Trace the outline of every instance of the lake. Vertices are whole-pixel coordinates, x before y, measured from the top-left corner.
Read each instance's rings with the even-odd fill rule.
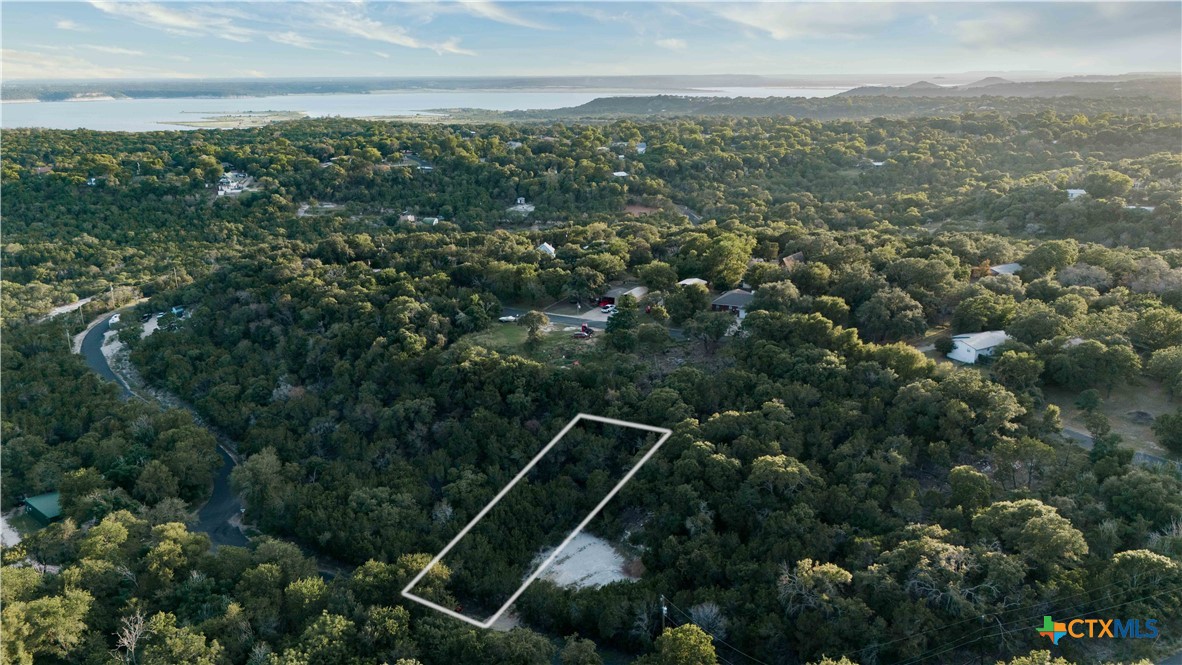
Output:
[[[500,111],[561,108],[581,105],[596,98],[612,96],[644,96],[662,94],[726,97],[822,97],[834,95],[849,88],[720,88],[688,90],[517,90],[402,92],[270,96],[266,97],[134,99],[48,102],[6,102],[0,105],[0,128],[39,127],[58,129],[82,128],[106,131],[138,131],[186,129],[170,123],[197,121],[211,115],[271,111],[303,112],[312,117],[338,116],[342,117],[409,116],[428,113],[432,109],[473,108]]]

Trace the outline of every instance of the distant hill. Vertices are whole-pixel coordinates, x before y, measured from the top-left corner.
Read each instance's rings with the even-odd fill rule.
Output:
[[[994,75],[990,77],[987,77],[974,82],[959,86],[959,89],[964,90],[979,88],[995,85],[1004,84],[1010,84],[1014,82]]]
[[[775,117],[788,116],[821,120],[838,119],[904,118],[926,116],[949,116],[973,112],[1030,113],[1050,109],[1062,113],[1085,113],[1124,112],[1149,113],[1173,117],[1179,116],[1182,102],[1176,89],[1174,99],[1138,95],[1131,98],[1113,97],[1091,97],[985,96],[981,92],[956,95],[938,94],[927,88],[926,94],[833,96],[822,98],[785,97],[742,97],[734,98],[670,95],[611,97],[598,98],[577,107],[493,113],[469,109],[431,109],[446,112],[458,120],[485,121],[604,121],[628,117],[656,118],[706,116]],[[980,89],[988,90],[1013,84],[1004,84]]]
[[[1182,95],[1182,77],[1172,76],[1149,78],[1125,78],[1103,81],[1060,80],[1018,83],[995,77],[988,78],[962,86],[944,87],[923,81],[906,86],[864,86],[840,93],[844,97],[874,96],[909,97],[974,97],[987,96],[1041,98],[1070,96],[1083,98],[1150,97],[1161,99],[1179,99]]]

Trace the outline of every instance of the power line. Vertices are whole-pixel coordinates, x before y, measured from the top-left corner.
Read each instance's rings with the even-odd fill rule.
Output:
[[[1026,622],[1036,622],[1041,616],[1026,617],[998,624],[999,632],[983,635],[977,635],[983,631],[991,630],[995,627],[983,628],[969,635],[972,639],[967,639],[944,648],[923,653],[910,660],[904,662],[899,665],[913,665],[929,658],[940,655],[961,648],[985,638],[1001,636],[1005,633],[1007,627]],[[1158,596],[1163,594],[1182,590],[1182,585],[1162,590],[1152,594],[1106,607],[1085,612],[1067,617],[1065,621],[1069,621],[1090,614],[1098,613]]]
[[[709,635],[715,640],[734,651],[757,663],[764,665],[771,665],[766,662],[752,656],[733,646],[699,625],[692,619],[694,618],[676,605],[666,597],[662,595],[662,599],[688,619],[692,623],[697,626]]]
[[[969,618],[952,623],[935,627],[886,642],[870,644],[862,649],[857,653],[862,654],[868,651],[915,638],[933,632],[944,631],[957,626],[977,620],[982,620],[988,617],[997,617],[1007,613],[1024,611],[1050,601],[1037,601],[1020,607],[1004,609],[997,612]],[[1055,602],[1062,602],[1068,599],[1091,594],[1115,586],[1121,586],[1125,582],[1115,582],[1101,586],[1089,589],[1055,599]]]
[[[715,657],[727,665],[735,665],[723,657],[715,653]],[[709,634],[708,631],[706,631],[695,623],[694,625],[708,634]],[[677,621],[674,619],[670,619],[670,621]],[[693,623],[692,618],[691,621],[688,623]]]

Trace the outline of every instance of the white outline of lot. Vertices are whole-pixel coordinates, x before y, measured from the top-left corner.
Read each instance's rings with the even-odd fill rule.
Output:
[[[525,590],[554,562],[567,546],[632,478],[637,472],[657,451],[672,434],[672,430],[639,423],[579,413],[539,452],[530,461],[401,591],[402,596],[447,615],[481,628],[490,628],[512,605]],[[628,427],[661,434],[660,438],[604,497],[579,524],[526,579],[523,583],[493,615],[483,622],[411,593],[411,589],[463,539],[468,533],[581,419],[624,427]]]

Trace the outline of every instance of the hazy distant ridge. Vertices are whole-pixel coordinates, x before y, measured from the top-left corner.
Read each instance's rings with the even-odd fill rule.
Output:
[[[1035,82],[1013,82],[995,76],[961,86],[940,86],[924,81],[905,86],[863,86],[839,94],[846,97],[867,96],[918,97],[971,97],[988,96],[1011,97],[1049,97],[1072,96],[1084,98],[1099,98],[1145,96],[1164,99],[1178,99],[1182,88],[1182,76],[1165,76],[1152,78],[1124,78],[1114,77],[1101,81],[1070,79]]]

